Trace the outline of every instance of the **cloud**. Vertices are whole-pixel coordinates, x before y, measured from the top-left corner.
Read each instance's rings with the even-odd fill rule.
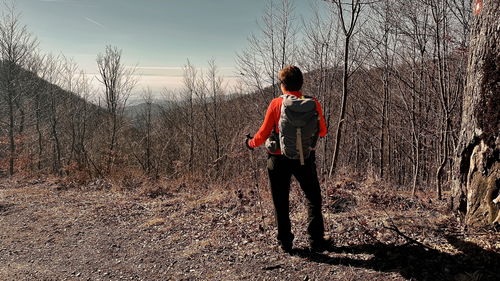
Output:
[[[130,68],[135,68],[139,70],[139,69],[152,70],[183,70],[183,67],[173,66],[136,66],[138,67],[132,66],[127,66]]]
[[[86,17],[84,19],[90,22],[91,23],[92,23],[102,28],[104,28],[106,27],[102,24],[90,18]]]
[[[81,0],[37,0],[40,2],[47,3],[48,6],[49,4],[56,5],[68,5],[72,6],[89,7],[96,7],[96,4],[92,2]]]
[[[169,70],[179,71],[179,73],[166,73],[146,74],[139,72],[134,75],[134,77],[138,82],[132,94],[135,97],[141,97],[143,90],[144,89],[148,88],[152,90],[153,94],[156,98],[160,98],[165,93],[169,91],[175,92],[184,88],[184,79],[181,73],[182,67],[168,67]],[[228,76],[223,76],[224,84],[228,93],[239,83],[239,78]],[[102,90],[103,85],[96,79],[99,74],[97,73],[87,73],[86,75],[95,89]]]
[[[132,67],[138,69],[161,70],[183,70],[184,68],[184,66],[126,66],[128,67]],[[235,67],[219,67],[218,65],[217,69],[220,70],[235,70]],[[196,67],[194,68],[206,70],[206,67]]]
[[[180,66],[126,66],[129,68],[135,68],[137,74],[144,76],[161,76],[182,77],[184,74],[184,67]],[[217,67],[218,76],[227,77],[236,77],[235,75],[236,69],[233,67]],[[206,67],[197,67],[198,74],[201,75],[201,74],[206,75],[208,68]]]

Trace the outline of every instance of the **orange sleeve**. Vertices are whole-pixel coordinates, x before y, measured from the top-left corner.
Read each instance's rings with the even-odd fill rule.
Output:
[[[322,108],[318,100],[317,99],[313,99],[316,101],[316,105],[317,111],[319,115],[319,136],[322,137],[326,136],[327,132],[327,129],[325,119],[323,113]]]
[[[276,114],[278,107],[281,98],[274,98],[271,102],[266,112],[265,118],[263,123],[258,131],[253,138],[248,143],[250,147],[254,148],[259,146],[263,144],[270,135],[277,123]]]

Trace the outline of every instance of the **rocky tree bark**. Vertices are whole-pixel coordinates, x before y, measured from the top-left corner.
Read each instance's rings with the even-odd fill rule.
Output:
[[[463,99],[462,130],[457,149],[454,171],[451,207],[465,216],[465,223],[470,226],[483,226],[493,223],[500,223],[499,201],[500,185],[500,1],[494,0],[488,0],[484,1],[476,0],[474,10],[475,15],[472,20],[468,69],[467,74],[467,82]]]

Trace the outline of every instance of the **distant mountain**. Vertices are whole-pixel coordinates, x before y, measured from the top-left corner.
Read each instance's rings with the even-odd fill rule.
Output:
[[[72,92],[66,90],[55,84],[49,82],[40,77],[36,73],[17,66],[14,70],[16,78],[20,86],[17,90],[16,95],[16,105],[20,111],[27,110],[32,110],[33,111],[38,109],[42,122],[48,121],[48,113],[51,106],[53,103],[57,108],[57,114],[74,114],[74,112],[64,112],[65,109],[80,107],[85,106],[89,112],[103,112],[99,106],[84,99],[80,96]],[[0,79],[6,70],[2,67],[7,67],[0,62]],[[29,116],[31,112],[24,112]],[[63,113],[59,111],[63,109]]]
[[[131,120],[135,120],[140,115],[145,113],[147,109],[147,103],[140,99],[135,99],[128,103],[124,110],[124,116]],[[165,111],[169,111],[175,108],[184,106],[185,101],[164,100],[160,99],[154,99],[152,105],[152,115],[156,116]],[[244,94],[236,93],[233,93],[222,96],[225,101],[237,99],[238,98],[244,96]],[[197,99],[193,102],[198,103],[200,99]]]
[[[129,119],[133,120],[137,118],[139,116],[145,113],[146,113],[148,105],[145,101],[141,103],[135,104],[134,105],[126,106],[124,110],[124,116]],[[172,109],[177,103],[178,102],[166,100],[162,101],[159,100],[155,101],[151,104],[151,111],[153,116],[157,116],[158,115],[163,111]]]

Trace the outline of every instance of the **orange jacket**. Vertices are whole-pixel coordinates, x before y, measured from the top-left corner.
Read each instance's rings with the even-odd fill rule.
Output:
[[[274,127],[277,133],[279,133],[278,124],[281,114],[282,98],[278,97],[273,99],[270,104],[267,110],[263,124],[255,135],[248,143],[250,147],[254,148],[259,146],[263,144],[266,140],[271,134]],[[322,137],[326,136],[327,130],[325,121],[320,103],[314,98],[316,104],[316,108],[318,113],[320,117],[319,128],[319,136]],[[301,91],[291,91],[284,93],[298,97],[302,97]],[[272,154],[282,154],[278,151]]]

